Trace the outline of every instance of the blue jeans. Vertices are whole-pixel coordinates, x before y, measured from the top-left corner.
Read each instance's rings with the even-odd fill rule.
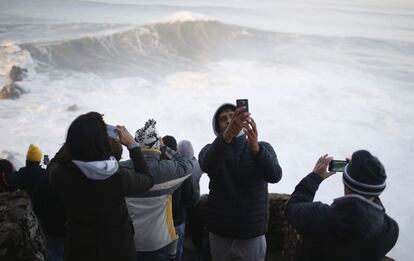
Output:
[[[58,238],[54,237],[46,236],[47,250],[47,261],[61,261],[63,260],[64,250],[65,239],[63,238]]]
[[[169,260],[169,256],[170,244],[168,245],[155,251],[148,252],[144,252],[138,251],[137,254],[137,261],[167,261]]]
[[[185,235],[185,223],[182,223],[182,224],[175,226],[176,233],[178,236],[177,244],[176,261],[180,261],[182,260],[183,250],[183,246]]]

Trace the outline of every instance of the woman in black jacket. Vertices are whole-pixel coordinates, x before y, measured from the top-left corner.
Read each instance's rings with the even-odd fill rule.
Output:
[[[132,195],[149,190],[153,185],[153,179],[149,171],[139,147],[124,126],[116,126],[120,142],[128,148],[135,171],[133,172],[120,168],[116,159],[111,156],[111,148],[107,131],[107,127],[100,113],[91,112],[81,115],[73,121],[68,130],[66,141],[62,148],[51,162],[48,168],[52,185],[61,197],[67,213],[67,229],[65,255],[65,260],[116,260],[135,261],[134,232],[133,226],[128,214],[124,197]]]

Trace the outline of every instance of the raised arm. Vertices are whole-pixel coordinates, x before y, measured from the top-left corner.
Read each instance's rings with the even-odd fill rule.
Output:
[[[258,142],[258,133],[257,126],[253,118],[249,116],[248,120],[243,123],[243,127],[247,137],[249,148],[255,159],[259,169],[258,174],[262,176],[264,180],[270,183],[275,183],[281,180],[282,174],[282,170],[278,162],[276,154],[273,148],[269,143],[263,142]]]
[[[133,167],[132,169],[121,165],[118,171],[121,177],[121,183],[123,190],[125,196],[129,196],[147,191],[154,185],[154,179],[149,170],[142,153],[139,147],[134,147],[129,150],[130,156]]]
[[[159,161],[160,174],[161,174],[163,180],[173,180],[179,178],[183,178],[183,177],[187,178],[191,175],[193,166],[191,160],[166,146],[163,149],[166,156],[171,160],[163,160]]]
[[[127,130],[124,126],[117,126],[117,130],[119,135],[120,142],[128,148],[133,169],[121,166],[118,171],[120,175],[121,181],[121,185],[125,196],[136,194],[149,190],[154,184],[154,179],[150,172],[146,162],[142,153],[138,145],[134,140],[132,136]]]
[[[323,221],[329,220],[328,216],[329,214],[329,206],[320,202],[313,202],[315,194],[318,189],[321,182],[326,178],[335,173],[331,172],[327,172],[327,167],[332,158],[325,155],[320,158],[316,164],[313,172],[308,175],[300,181],[300,183],[296,186],[286,207],[287,217],[290,224],[301,234],[310,234],[317,235],[323,231],[326,231],[326,227],[330,225]]]
[[[259,151],[254,157],[259,169],[258,174],[262,176],[265,181],[271,183],[276,183],[280,181],[282,177],[282,169],[278,161],[277,156],[272,146],[268,143],[264,142],[259,142]]]

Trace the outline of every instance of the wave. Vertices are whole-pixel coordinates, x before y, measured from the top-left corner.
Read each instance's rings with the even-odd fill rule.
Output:
[[[245,58],[260,55],[257,46],[269,44],[276,34],[209,20],[191,20],[173,19],[168,22],[150,24],[137,27],[127,31],[100,36],[86,37],[68,40],[39,43],[20,44],[21,48],[28,50],[34,59],[40,66],[66,70],[99,73],[119,72],[140,74],[144,75],[162,71],[166,72],[187,69],[197,69],[196,67],[212,61],[229,58]]]
[[[33,65],[33,61],[30,53],[26,50],[21,48],[17,45],[13,43],[9,42],[4,42],[0,44],[0,88],[9,81],[9,72],[13,66],[18,66],[22,68],[27,68]]]
[[[70,71],[95,74],[107,77],[124,77],[133,76],[162,78],[166,75],[181,71],[203,71],[212,63],[224,60],[244,60],[305,68],[316,63],[345,65],[375,75],[391,75],[403,80],[411,77],[406,68],[412,68],[412,60],[414,47],[413,43],[368,39],[369,38],[303,35],[266,31],[224,23],[214,20],[195,18],[181,13],[170,17],[166,21],[128,28],[121,31],[108,30],[103,33],[65,40],[27,43],[17,46],[20,50],[27,51],[29,58],[33,58],[38,72],[61,71],[65,72]],[[391,59],[382,59],[378,57],[385,54]]]

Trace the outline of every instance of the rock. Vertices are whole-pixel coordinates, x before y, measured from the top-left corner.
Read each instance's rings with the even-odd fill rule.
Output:
[[[13,66],[10,71],[9,74],[9,76],[12,82],[21,81],[26,77],[27,69],[22,68],[17,66]]]
[[[42,233],[35,215],[31,208],[31,206],[27,194],[23,191],[12,192],[0,193],[0,260],[27,261],[25,260],[42,261],[46,260],[46,247]]]
[[[0,99],[18,99],[22,93],[23,94],[25,92],[24,89],[19,86],[15,83],[11,83],[3,87],[0,92]]]
[[[288,223],[287,218],[284,211],[285,206],[290,197],[291,196],[287,194],[269,193],[269,212],[268,231],[266,235],[267,243],[267,256],[280,256],[281,260],[289,261],[291,260],[293,261],[297,245],[300,239],[299,235],[293,227]],[[266,260],[274,260],[268,258]]]

